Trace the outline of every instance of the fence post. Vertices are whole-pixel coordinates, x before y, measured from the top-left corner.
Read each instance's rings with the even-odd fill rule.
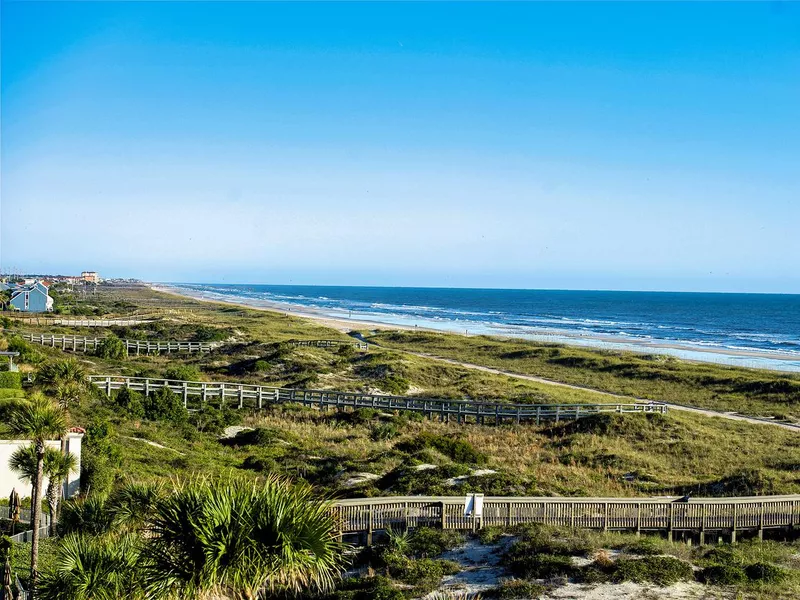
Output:
[[[183,395],[184,407],[188,409],[188,382],[183,381]]]
[[[440,501],[441,513],[440,521],[441,529],[445,530],[446,526],[446,518],[445,503],[443,500],[441,503]]]
[[[111,377],[107,377],[106,380],[106,393],[110,398],[111,390]]]
[[[605,533],[608,529],[609,506],[609,505],[608,501],[604,503],[604,509],[603,530]]]
[[[640,501],[637,505],[636,529],[636,535],[639,536],[641,531],[641,503]]]
[[[674,510],[674,504],[671,502],[669,506],[669,512],[668,535],[668,541],[671,542],[673,541],[673,532]]]
[[[374,513],[374,504],[369,504],[368,524],[367,541],[366,545],[371,546],[373,541]]]

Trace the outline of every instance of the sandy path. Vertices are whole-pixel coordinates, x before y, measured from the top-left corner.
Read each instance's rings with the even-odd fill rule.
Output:
[[[527,375],[437,356],[429,354],[391,348],[392,350],[465,368],[531,381],[542,384],[590,392],[624,402],[648,402],[652,399],[645,399],[608,392],[587,387],[564,383],[535,376]],[[794,431],[800,431],[800,425],[776,421],[772,419],[740,415],[734,412],[725,412],[688,406],[674,403],[664,402],[671,409],[698,414],[710,417],[716,417],[755,424],[765,424],[775,426]]]

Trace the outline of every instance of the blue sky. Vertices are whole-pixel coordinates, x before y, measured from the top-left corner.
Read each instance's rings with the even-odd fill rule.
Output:
[[[800,3],[333,4],[99,3],[2,2],[2,210],[0,267],[27,271],[71,273],[86,269],[159,281],[438,286],[800,292]]]

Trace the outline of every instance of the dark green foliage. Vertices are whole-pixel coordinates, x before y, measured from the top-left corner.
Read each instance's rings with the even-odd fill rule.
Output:
[[[536,553],[557,554],[572,556],[582,556],[591,552],[596,548],[589,538],[589,533],[584,530],[538,524],[531,524],[518,527],[519,540],[508,550],[510,555],[520,555]]]
[[[788,574],[786,570],[778,566],[769,563],[761,562],[749,565],[744,569],[747,576],[751,581],[763,583],[779,583],[783,581],[787,578]]]
[[[624,545],[624,550],[632,554],[647,556],[652,556],[662,554],[661,542],[657,537],[647,536],[641,538],[634,542],[625,546]]]
[[[410,386],[410,382],[407,378],[394,374],[390,374],[376,381],[377,386],[383,391],[389,394],[398,395],[406,394]]]
[[[202,374],[196,366],[182,364],[171,367],[165,371],[164,377],[168,379],[188,381],[198,381],[202,380]]]
[[[486,596],[492,598],[496,598],[499,600],[529,600],[537,598],[546,592],[546,588],[540,584],[519,579],[505,579],[495,588],[489,591]]]
[[[113,515],[106,505],[104,498],[95,496],[84,499],[71,499],[64,502],[62,506],[58,528],[59,534],[63,536],[72,533],[81,533],[87,535],[98,535],[110,531],[113,520]]]
[[[127,354],[125,343],[116,336],[110,335],[102,340],[98,345],[95,354],[100,357],[108,359],[123,359]]]
[[[435,449],[447,456],[456,462],[466,464],[481,464],[485,463],[487,459],[486,455],[478,451],[467,441],[441,435],[424,432],[413,439],[398,445],[398,449],[413,453],[429,448]]]
[[[143,402],[145,418],[155,421],[161,421],[175,423],[185,422],[189,416],[180,396],[172,392],[169,388],[165,386],[157,391],[150,394],[144,398]]]
[[[741,566],[731,565],[713,565],[704,569],[701,574],[702,581],[709,584],[724,585],[736,585],[742,583],[747,580],[747,575]]]
[[[530,579],[544,579],[556,577],[570,577],[578,573],[578,568],[574,565],[570,556],[555,554],[531,553],[515,553],[511,555],[506,555],[504,563],[509,571],[515,576]]]
[[[7,389],[21,389],[22,385],[21,373],[14,371],[15,372],[7,371],[0,371],[0,388]]]
[[[400,435],[400,430],[394,423],[381,423],[371,427],[370,436],[373,441],[384,441],[393,439]]]
[[[0,538],[0,564],[4,564],[9,555],[13,542],[12,543],[11,538],[6,535],[2,535]]]
[[[364,578],[352,578],[344,580],[338,587],[336,591],[324,597],[324,600],[406,600],[406,596],[392,584],[391,580],[386,577],[379,576]]]
[[[255,373],[264,373],[270,370],[271,366],[269,362],[259,359],[252,364],[251,371]]]
[[[694,573],[691,564],[670,556],[651,556],[639,559],[618,559],[614,564],[614,569],[611,581],[618,582],[630,581],[636,583],[652,583],[663,586],[671,585],[680,581],[694,580]]]
[[[409,551],[412,555],[424,558],[430,558],[435,557],[464,543],[465,539],[463,535],[457,531],[437,529],[428,527],[421,527],[414,530],[409,537]]]
[[[499,542],[502,538],[504,534],[504,530],[501,527],[489,526],[479,530],[477,534],[480,541],[486,545],[493,545]]]
[[[225,428],[231,425],[238,424],[241,420],[241,413],[235,409],[225,406],[221,410],[209,404],[205,404],[198,410],[189,414],[189,422],[197,431],[218,434],[222,433]]]
[[[99,418],[92,421],[86,429],[86,434],[83,440],[81,460],[81,493],[101,496],[109,491],[114,482],[116,470],[121,463],[121,451],[112,441],[114,434],[113,428],[107,420]]]
[[[8,340],[8,350],[14,352],[19,352],[18,361],[31,364],[38,364],[44,360],[44,354],[32,344],[24,340],[18,336],[11,336]]]
[[[425,558],[421,559],[406,559],[401,566],[394,566],[390,569],[391,575],[403,582],[414,586],[415,595],[422,595],[430,592],[438,588],[443,577],[460,571],[459,565],[451,561]]]
[[[145,416],[144,405],[144,396],[140,392],[127,388],[122,388],[114,395],[112,401],[114,405],[124,411],[126,415],[135,418],[141,418]]]
[[[445,484],[446,479],[467,474],[470,470],[464,465],[447,465],[432,469],[417,470],[412,468],[398,468],[384,475],[377,483],[377,487],[393,494],[401,495],[430,494],[434,495],[439,494],[452,494],[452,487]]]
[[[291,434],[275,428],[267,427],[259,427],[252,429],[248,429],[241,431],[231,438],[220,440],[224,445],[244,447],[247,446],[271,446],[280,441],[289,442],[293,441]]]

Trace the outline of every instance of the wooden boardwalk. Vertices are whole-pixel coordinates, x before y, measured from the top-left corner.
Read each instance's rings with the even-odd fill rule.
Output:
[[[158,319],[146,318],[122,318],[100,319],[74,319],[59,317],[31,315],[27,316],[7,313],[3,315],[15,320],[39,326],[46,326],[57,325],[75,327],[101,327],[124,326],[131,326],[153,322]]]
[[[529,523],[540,523],[604,531],[665,532],[671,541],[674,532],[689,532],[698,534],[703,544],[707,534],[728,535],[734,543],[738,531],[756,532],[761,539],[764,529],[790,529],[800,526],[800,495],[726,498],[691,498],[687,503],[675,498],[564,498],[542,497],[485,497],[475,493],[472,506],[478,506],[477,498],[482,499],[482,508],[465,517],[465,506],[470,497],[424,497],[420,496],[347,499],[335,501],[333,509],[338,520],[340,534],[364,534],[371,544],[372,532],[390,529],[426,526],[459,530],[475,530],[490,526],[508,527]]]
[[[313,347],[328,348],[346,346],[351,346],[359,350],[363,350],[365,351],[369,349],[369,344],[365,342],[355,341],[329,340],[319,339],[321,340],[288,340],[287,344],[297,347]]]
[[[552,405],[520,404],[486,401],[436,399],[400,396],[391,396],[324,390],[306,390],[224,382],[206,382],[99,375],[89,377],[90,381],[110,395],[115,390],[128,388],[148,394],[164,387],[182,396],[186,408],[194,408],[189,399],[199,399],[201,404],[213,400],[240,408],[261,409],[268,405],[280,403],[299,403],[307,406],[339,410],[367,408],[390,412],[396,410],[416,412],[448,422],[452,419],[459,423],[500,424],[571,420],[602,413],[667,413],[666,404],[652,402],[607,404],[562,404]]]
[[[179,341],[160,341],[123,339],[126,348],[126,352],[130,355],[169,353],[186,353],[209,352],[219,345],[220,343]],[[33,334],[23,333],[19,335],[26,341],[65,350],[88,352],[96,350],[105,338],[101,337],[88,337],[82,336]]]

